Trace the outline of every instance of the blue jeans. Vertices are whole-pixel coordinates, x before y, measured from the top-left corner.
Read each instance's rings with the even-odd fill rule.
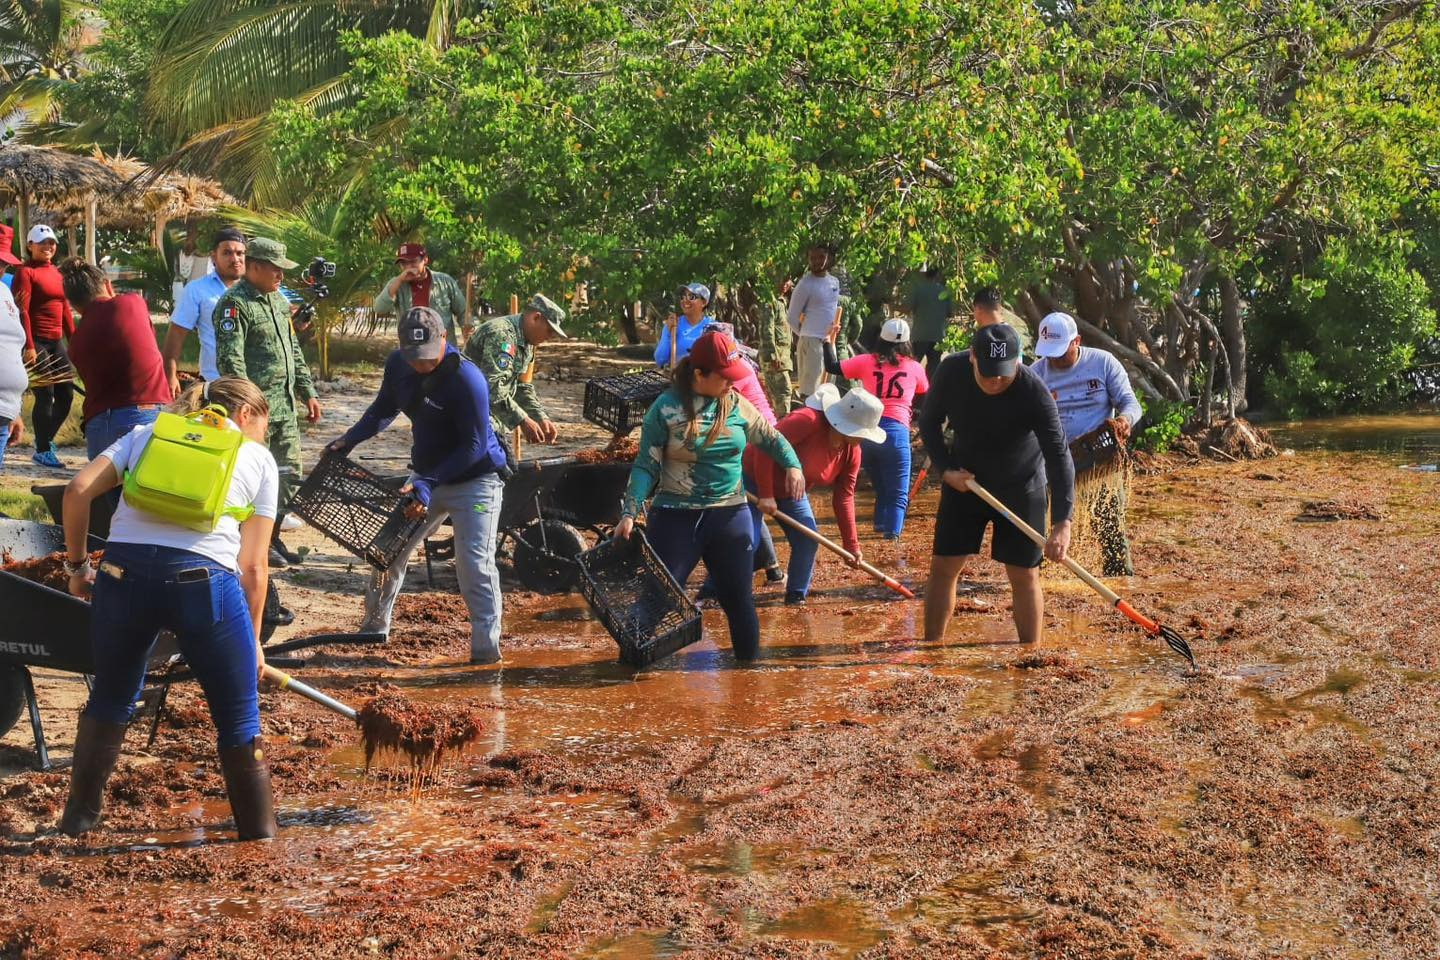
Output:
[[[727,618],[732,648],[737,658],[747,660],[757,658],[759,651],[759,623],[753,599],[753,527],[747,504],[707,509],[651,508],[645,534],[659,558],[683,589],[696,566],[702,559],[715,589],[716,597]]]
[[[0,417],[0,471],[3,471],[3,467],[4,455],[8,445],[10,434],[10,426],[12,422],[12,418],[4,417]]]
[[[433,535],[448,517],[454,529],[456,552],[455,561],[459,588],[470,614],[472,659],[492,660],[499,656],[502,613],[501,583],[495,556],[503,485],[496,473],[488,473],[476,478],[433,488],[426,523],[419,528],[387,571],[374,571],[366,596],[363,632],[389,633],[394,604],[402,587],[410,557],[425,539]]]
[[[784,524],[783,531],[790,548],[787,572],[786,595],[807,595],[812,581],[818,548],[818,543]],[[819,530],[807,496],[799,499],[777,498],[777,506],[781,512],[799,521],[814,532]],[[764,515],[754,506],[750,507],[754,529],[757,537],[764,528]]]
[[[256,640],[247,600],[235,573],[212,559],[178,548],[111,542],[96,576],[92,600],[91,643],[96,674],[85,714],[105,723],[128,724],[142,688],[146,665],[159,630],[174,632],[180,652],[204,691],[221,749],[247,744],[260,734],[257,689]]]
[[[909,428],[894,418],[882,417],[879,424],[888,437],[883,443],[862,441],[862,462],[870,478],[875,493],[874,530],[884,536],[898,536],[902,533],[909,500],[911,453]]]
[[[88,458],[93,460],[114,442],[131,431],[134,427],[154,423],[160,411],[159,405],[150,405],[148,410],[133,405],[109,409],[89,419],[84,426]]]

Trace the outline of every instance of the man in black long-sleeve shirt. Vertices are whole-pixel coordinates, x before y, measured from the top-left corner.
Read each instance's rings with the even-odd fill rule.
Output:
[[[1004,564],[1011,585],[1013,617],[1021,643],[1039,642],[1043,615],[1043,598],[1038,573],[1043,551],[965,485],[972,477],[1016,514],[1038,530],[1044,530],[1048,482],[1052,526],[1043,555],[1059,563],[1069,545],[1075,476],[1055,403],[1037,376],[1020,363],[1021,345],[1015,330],[1005,323],[978,329],[970,350],[945,358],[934,376],[918,423],[925,448],[943,481],[925,602],[925,640],[941,641],[953,612],[956,586],[969,558],[979,552],[987,524],[994,524],[991,558]],[[954,441],[946,443],[945,429],[952,431]]]

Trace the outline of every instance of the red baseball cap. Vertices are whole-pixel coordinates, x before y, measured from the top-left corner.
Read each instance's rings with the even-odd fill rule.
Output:
[[[400,244],[396,257],[396,261],[426,258],[428,255],[425,246],[420,243],[409,242]]]
[[[0,263],[11,265],[19,265],[22,261],[13,254],[14,236],[14,229],[7,225],[0,224]]]
[[[691,348],[689,356],[692,366],[706,372],[719,374],[732,383],[742,381],[754,371],[745,360],[737,343],[732,337],[721,331],[711,330],[702,335]]]

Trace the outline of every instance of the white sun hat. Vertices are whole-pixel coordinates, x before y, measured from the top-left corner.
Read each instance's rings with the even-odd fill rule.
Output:
[[[819,386],[816,391],[806,399],[805,404],[809,408],[824,412],[832,405],[840,401],[841,396],[837,387],[830,383],[824,383]]]
[[[909,342],[911,338],[910,325],[904,319],[894,318],[886,321],[882,327],[879,335],[880,339],[889,342],[898,343]]]
[[[885,431],[878,426],[885,410],[881,400],[863,389],[855,388],[824,410],[825,416],[833,427],[846,436],[883,443],[887,438]]]

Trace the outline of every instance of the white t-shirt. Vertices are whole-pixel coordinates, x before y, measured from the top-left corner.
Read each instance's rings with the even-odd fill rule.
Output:
[[[12,420],[20,416],[22,395],[28,388],[28,375],[21,356],[25,346],[25,335],[18,310],[9,288],[0,282],[0,418]]]
[[[239,520],[223,514],[213,532],[203,533],[180,526],[131,507],[122,496],[111,521],[109,542],[165,546],[199,553],[231,569],[237,568],[241,541]],[[226,507],[254,506],[255,515],[276,518],[279,482],[277,465],[269,450],[262,444],[246,440],[241,447],[226,500]],[[125,472],[133,468],[153,432],[153,425],[138,426],[111,445],[100,455],[110,460],[122,482]],[[231,428],[238,429],[231,421]]]

